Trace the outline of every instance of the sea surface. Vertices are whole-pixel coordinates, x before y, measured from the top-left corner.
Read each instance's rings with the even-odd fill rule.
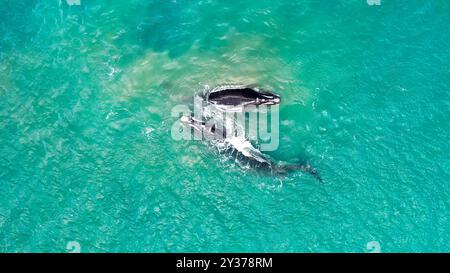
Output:
[[[303,0],[195,1],[171,0],[0,0],[0,252],[427,252],[450,251],[450,1],[346,0],[335,1]],[[283,176],[274,176],[242,168],[200,141],[175,141],[171,135],[171,128],[177,119],[170,114],[174,106],[191,102],[194,94],[205,87],[226,83],[252,84],[281,94],[279,148],[269,154],[278,161],[308,162],[320,172],[325,182],[320,183],[308,174],[296,172]]]

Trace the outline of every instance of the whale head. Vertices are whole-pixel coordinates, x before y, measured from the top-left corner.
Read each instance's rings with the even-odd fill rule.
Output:
[[[255,104],[258,105],[274,105],[279,104],[281,100],[279,95],[276,94],[271,92],[266,91],[262,93],[260,93],[258,94],[255,99]]]

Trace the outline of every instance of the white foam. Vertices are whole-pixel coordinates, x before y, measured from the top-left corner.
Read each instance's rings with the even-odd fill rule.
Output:
[[[81,0],[66,0],[66,1],[69,6],[76,5],[78,6],[81,5]]]

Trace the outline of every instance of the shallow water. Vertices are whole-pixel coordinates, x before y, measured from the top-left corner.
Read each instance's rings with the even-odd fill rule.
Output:
[[[381,1],[381,5],[368,5],[365,0],[335,1],[325,4],[321,1],[249,1],[245,6],[239,1],[81,1],[81,5],[69,5],[63,0],[34,0],[22,1],[4,0],[0,10],[0,252],[67,252],[74,241],[85,252],[151,251],[155,252],[196,251],[333,252],[337,251],[368,252],[374,244],[381,252],[449,251],[450,173],[449,145],[450,113],[450,31],[450,4],[446,1]],[[245,170],[198,142],[172,140],[170,130],[174,120],[170,111],[175,105],[191,102],[194,92],[223,83],[255,84],[280,94],[280,147],[269,155],[282,162],[308,161],[319,170],[326,183],[321,184],[302,172],[278,178]]]

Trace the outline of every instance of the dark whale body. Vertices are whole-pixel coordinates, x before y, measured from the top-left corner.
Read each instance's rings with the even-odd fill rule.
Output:
[[[286,174],[298,170],[303,171],[308,173],[321,182],[323,181],[317,170],[312,167],[308,164],[290,164],[273,161],[270,157],[264,154],[254,147],[248,140],[232,138],[233,136],[228,135],[225,127],[221,124],[211,123],[199,120],[190,115],[191,116],[182,116],[180,120],[185,125],[193,128],[199,132],[203,133],[203,136],[212,141],[223,143],[223,152],[229,156],[235,158],[235,160],[245,166],[262,171],[267,171],[273,174]],[[240,146],[246,146],[245,150],[240,149]],[[230,139],[237,140],[237,144],[235,141],[230,141]]]
[[[246,86],[234,85],[226,85],[222,86],[219,86],[207,92],[205,96],[206,102],[212,104],[225,107],[229,106],[236,107],[234,106],[261,105],[272,105],[280,103],[280,96],[271,92],[267,91],[262,91],[256,88]]]

